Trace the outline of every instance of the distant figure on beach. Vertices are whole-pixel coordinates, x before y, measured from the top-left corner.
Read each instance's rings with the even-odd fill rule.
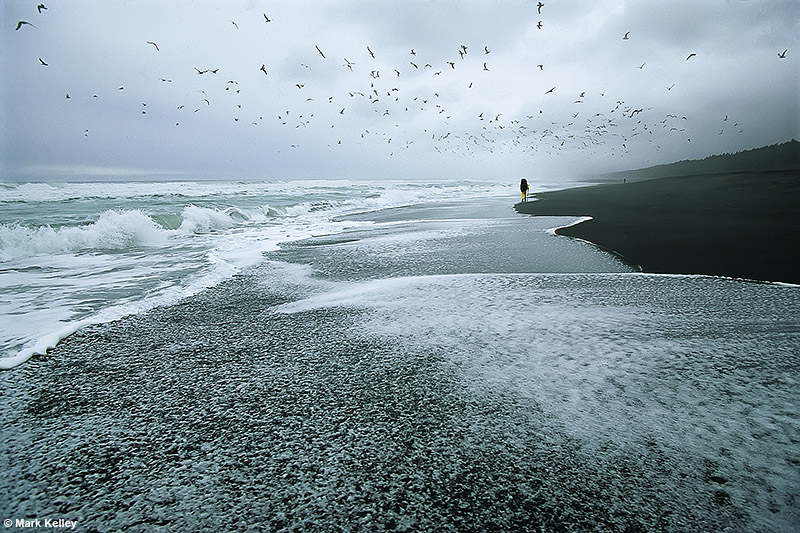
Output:
[[[527,201],[527,196],[529,188],[528,182],[527,181],[525,177],[524,176],[521,180],[520,185],[520,189],[522,196],[522,200],[523,202]]]

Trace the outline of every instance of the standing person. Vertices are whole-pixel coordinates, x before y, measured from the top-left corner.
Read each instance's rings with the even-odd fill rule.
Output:
[[[523,202],[527,201],[527,196],[529,188],[528,182],[527,181],[525,177],[524,176],[521,180],[520,185],[520,189],[522,196],[522,200]]]

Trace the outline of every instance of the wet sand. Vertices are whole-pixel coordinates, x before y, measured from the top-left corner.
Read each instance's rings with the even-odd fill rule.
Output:
[[[619,255],[627,262],[639,266],[644,272],[718,275],[766,281],[800,283],[800,272],[795,255],[795,248],[800,239],[800,170],[774,172],[700,175],[608,184],[537,194],[532,201],[515,204],[515,210],[524,214],[592,216],[592,220],[557,230],[558,234],[585,239]]]

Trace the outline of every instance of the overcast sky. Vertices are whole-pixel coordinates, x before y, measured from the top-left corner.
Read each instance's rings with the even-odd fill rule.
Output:
[[[403,178],[478,178],[552,181],[763,146],[799,137],[800,5],[794,0],[542,0],[461,1],[159,0],[44,0],[47,9],[37,10],[37,0],[3,0],[0,37],[1,107],[0,179],[178,179]]]

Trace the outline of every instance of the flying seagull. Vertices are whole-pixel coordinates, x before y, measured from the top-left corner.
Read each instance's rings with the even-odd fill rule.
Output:
[[[47,64],[42,58],[38,58],[42,66],[48,66],[48,62]]]
[[[239,29],[238,25],[235,21],[231,21],[231,24],[236,27],[237,31]]]
[[[541,13],[542,6],[543,8],[545,4],[540,1],[540,2],[537,3],[537,6],[538,14],[542,14]]]
[[[158,46],[155,42],[149,41],[147,41],[147,44],[153,45],[157,51],[160,51]]]
[[[556,87],[554,87],[550,89],[543,94],[548,94],[553,92],[554,91]]]
[[[264,72],[265,75],[267,75],[267,72],[265,68],[265,64],[262,64],[261,68],[259,69]]]
[[[15,31],[17,31],[24,25],[29,25],[33,27],[37,27],[36,26],[29,22],[23,20],[19,20],[15,28]]]
[[[265,19],[266,22],[268,23],[272,22],[272,20],[268,18],[268,16],[264,13],[263,15]]]
[[[695,54],[697,53],[692,53],[688,55],[686,59],[687,61],[691,58],[697,55]]]
[[[366,48],[369,53],[374,60],[375,56],[373,52],[372,51],[368,45]]]
[[[623,40],[629,40],[629,37],[630,31],[629,31],[625,33],[623,37]]]
[[[323,58],[327,58],[326,57],[324,54],[316,44],[315,47],[316,49]]]
[[[778,54],[778,57],[782,59],[785,58],[788,51],[788,49],[785,49],[783,52]]]
[[[42,3],[41,3],[37,5],[37,9],[38,13],[40,13],[44,10],[45,10],[49,9]]]

